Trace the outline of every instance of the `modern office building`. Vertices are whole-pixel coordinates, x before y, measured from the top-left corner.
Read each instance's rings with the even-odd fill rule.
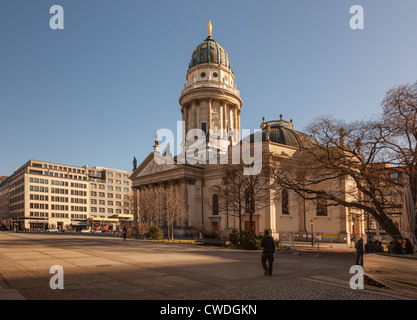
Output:
[[[116,230],[120,222],[132,219],[130,204],[131,189],[128,172],[120,170],[98,167],[81,167],[48,162],[44,161],[30,160],[18,169],[9,177],[0,184],[0,217],[3,223],[14,229],[25,230],[45,230],[49,228],[55,228],[59,230],[73,230],[78,231],[86,228],[112,231]]]

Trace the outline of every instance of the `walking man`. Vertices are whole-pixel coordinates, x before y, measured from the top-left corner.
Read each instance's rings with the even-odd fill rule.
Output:
[[[364,266],[363,265],[363,257],[364,253],[363,238],[361,238],[355,243],[356,255],[356,265]]]
[[[265,230],[265,236],[262,240],[261,242],[261,246],[263,249],[262,256],[261,260],[264,271],[264,275],[272,276],[273,264],[274,259],[275,245],[274,240],[269,234],[269,230]],[[266,261],[268,261],[268,265],[267,267]]]

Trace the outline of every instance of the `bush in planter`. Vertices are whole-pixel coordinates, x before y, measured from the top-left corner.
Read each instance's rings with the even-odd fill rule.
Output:
[[[146,234],[149,239],[154,240],[158,240],[163,238],[163,233],[162,229],[157,226],[152,226]]]
[[[261,249],[261,239],[263,238],[252,233],[247,233],[243,231],[241,232],[235,229],[229,235],[229,240],[231,244],[235,247],[248,250],[256,250]]]
[[[243,249],[250,250],[257,250],[261,249],[261,238],[260,238],[254,234],[250,233],[246,233],[242,235],[241,242],[241,246]]]
[[[217,233],[213,231],[213,232],[204,233],[203,236],[204,238],[211,239],[221,239],[220,235]]]
[[[240,232],[238,230],[234,229],[229,235],[229,240],[233,247],[238,247],[240,242],[241,238]]]

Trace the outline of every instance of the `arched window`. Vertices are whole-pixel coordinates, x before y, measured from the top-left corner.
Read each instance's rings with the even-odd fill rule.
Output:
[[[218,196],[216,193],[214,196],[213,194],[212,201],[212,210],[213,210],[212,214],[214,215],[218,215],[219,213],[219,201]]]
[[[316,208],[317,216],[326,216],[328,215],[327,208],[327,203],[326,199],[322,198],[318,198],[317,201]]]
[[[247,213],[254,213],[255,211],[255,205],[254,200],[253,193],[251,188],[247,188],[245,192],[245,208]]]
[[[288,191],[285,189],[283,189],[282,192],[282,214],[285,215],[289,215],[289,208],[288,203],[289,205]]]

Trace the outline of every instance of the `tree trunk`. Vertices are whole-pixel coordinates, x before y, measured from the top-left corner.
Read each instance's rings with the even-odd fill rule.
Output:
[[[242,208],[240,204],[239,205],[238,219],[239,221],[239,234],[242,234]]]
[[[392,237],[394,241],[395,241],[401,238],[401,234],[399,230],[392,219],[384,213],[381,213],[377,214],[373,214],[374,218],[378,222],[380,226],[388,235]]]

